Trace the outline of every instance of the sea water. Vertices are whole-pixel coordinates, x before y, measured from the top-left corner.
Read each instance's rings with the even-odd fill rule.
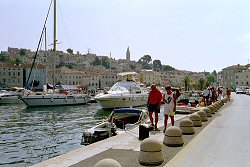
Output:
[[[109,115],[111,111],[103,111],[98,104],[94,103],[94,104],[79,105],[73,106],[42,107],[28,107],[24,104],[0,105],[0,167],[18,167],[29,166],[59,155],[66,153],[70,151],[84,146],[80,145],[83,130],[94,126],[103,121]]]

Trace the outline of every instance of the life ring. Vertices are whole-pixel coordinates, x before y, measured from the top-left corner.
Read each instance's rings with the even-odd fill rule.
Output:
[[[50,98],[51,102],[53,102],[53,97]]]

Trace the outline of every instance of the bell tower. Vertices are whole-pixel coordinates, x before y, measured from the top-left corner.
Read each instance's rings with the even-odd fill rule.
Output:
[[[130,51],[128,46],[126,54],[126,60],[129,61],[130,61]]]

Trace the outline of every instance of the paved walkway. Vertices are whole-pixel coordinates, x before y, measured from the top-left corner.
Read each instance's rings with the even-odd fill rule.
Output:
[[[208,122],[203,122],[202,127],[195,127],[195,135],[183,135],[184,145],[183,147],[173,148],[163,145],[164,162],[160,166],[174,167],[172,166],[184,167],[197,166],[201,167],[216,166],[220,167],[223,166],[250,166],[250,105],[250,96],[244,95],[237,95],[233,94],[233,100],[222,108],[220,112],[215,114]],[[136,130],[130,134],[126,133],[93,144],[70,152],[61,156],[59,156],[43,162],[34,166],[38,167],[53,166],[92,167],[100,160],[106,158],[112,158],[116,160],[124,167],[141,167],[137,160],[140,149],[140,142],[136,133],[138,133],[138,129],[134,129]],[[164,135],[161,131],[150,131],[150,138],[154,138],[160,141],[163,141]],[[187,116],[184,115],[180,116],[176,116],[176,126],[179,126],[180,120]],[[163,119],[161,119],[159,126],[163,126]]]
[[[233,94],[233,101],[231,105],[217,115],[217,117],[204,129],[166,165],[172,167],[189,167],[193,166],[206,167],[239,167],[237,166],[246,167],[250,167],[250,96],[245,95],[241,94]]]

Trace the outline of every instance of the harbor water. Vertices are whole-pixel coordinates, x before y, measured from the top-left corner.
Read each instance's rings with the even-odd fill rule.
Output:
[[[101,110],[99,105],[95,103],[91,104],[72,106],[44,107],[33,107],[29,108],[24,104],[0,105],[0,167],[18,167],[29,166],[56,156],[66,153],[70,151],[84,146],[80,145],[83,130],[92,127],[105,119],[109,115],[110,111],[105,111]]]

